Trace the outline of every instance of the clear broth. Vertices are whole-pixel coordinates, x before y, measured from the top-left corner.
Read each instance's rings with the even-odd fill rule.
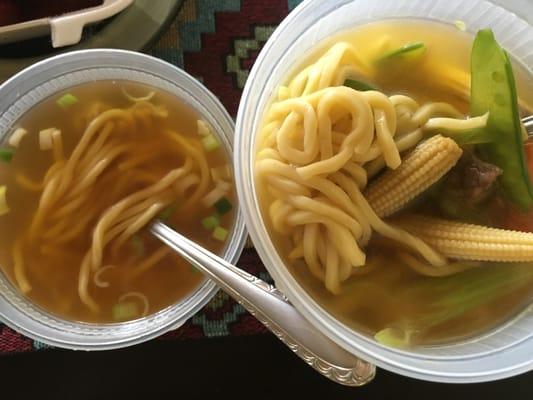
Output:
[[[259,180],[257,188],[264,221],[279,252],[286,261],[286,266],[304,289],[309,293],[320,306],[351,328],[371,336],[402,319],[416,320],[426,310],[425,305],[439,300],[438,295],[421,298],[412,295],[412,289],[433,279],[416,274],[396,259],[393,251],[383,248],[373,241],[366,247],[367,265],[343,284],[342,294],[334,295],[325,289],[323,283],[312,276],[303,262],[291,263],[285,257],[292,249],[285,238],[273,231],[268,213],[271,198]],[[314,62],[335,42],[344,41],[352,43],[359,51],[363,60],[371,61],[383,53],[385,44],[391,49],[399,48],[407,43],[423,41],[428,50],[423,63],[411,65],[409,69],[377,70],[375,76],[366,78],[387,94],[407,94],[421,104],[429,101],[450,103],[462,112],[468,115],[469,101],[459,93],[435,79],[435,68],[450,68],[470,78],[470,58],[473,36],[451,25],[420,20],[390,20],[372,23],[335,35],[319,44],[311,56],[302,63],[295,66],[287,77],[287,81],[308,65]],[[416,339],[416,345],[429,345],[447,343],[464,339],[491,329],[514,316],[530,304],[533,288],[533,279],[519,290],[482,305],[431,329]],[[515,63],[515,76],[523,114],[530,113],[533,108],[533,78],[520,64]],[[467,273],[472,274],[489,274],[497,268],[507,268],[509,274],[520,274],[531,268],[531,263],[522,265],[488,266]]]
[[[191,107],[169,93],[136,83],[121,81],[100,81],[81,85],[67,90],[80,100],[66,111],[57,105],[56,101],[63,93],[55,95],[38,104],[16,123],[30,132],[22,141],[10,164],[0,163],[0,182],[8,187],[8,203],[11,207],[10,213],[0,217],[0,269],[15,284],[11,251],[15,238],[27,230],[32,216],[37,207],[40,194],[27,191],[19,186],[15,179],[16,174],[23,174],[35,181],[40,181],[52,162],[51,152],[39,150],[39,131],[53,126],[61,130],[67,157],[82,135],[88,122],[87,115],[93,107],[108,108],[129,108],[133,104],[123,95],[122,88],[134,96],[141,96],[155,89],[154,103],[165,107],[169,113],[168,118],[159,120],[153,132],[146,136],[146,141],[137,141],[136,148],[141,153],[157,140],[164,145],[169,139],[160,133],[164,129],[172,129],[185,136],[198,138],[197,121],[201,117]],[[31,244],[31,252],[24,254],[27,260],[26,273],[33,287],[26,297],[51,313],[70,320],[99,323],[116,322],[113,317],[113,307],[124,293],[137,292],[144,294],[149,301],[148,315],[154,313],[175,303],[192,292],[204,282],[203,276],[179,256],[172,254],[165,257],[153,267],[138,277],[132,278],[128,272],[156,250],[161,247],[161,243],[145,230],[138,234],[144,245],[143,256],[135,258],[136,246],[130,243],[122,247],[114,264],[118,267],[105,273],[105,280],[111,284],[106,289],[90,285],[90,292],[100,309],[99,313],[92,312],[80,300],[77,289],[78,285],[79,266],[91,240],[91,229],[83,232],[74,242],[60,247],[60,252],[54,256],[42,256],[38,243]],[[187,213],[173,212],[167,223],[181,233],[216,253],[221,252],[225,244],[213,238],[200,222],[203,218],[213,214],[213,210],[205,207],[200,203]],[[182,162],[181,155],[162,154],[156,167],[162,176],[172,169],[180,166]],[[222,144],[218,150],[207,153],[207,160],[210,167],[225,166],[230,162]],[[221,217],[221,224],[230,230],[234,223],[234,206],[232,211]],[[101,205],[96,198],[94,204],[104,210],[122,197]],[[232,204],[237,203],[233,185],[227,197]],[[105,186],[98,189],[105,192]]]

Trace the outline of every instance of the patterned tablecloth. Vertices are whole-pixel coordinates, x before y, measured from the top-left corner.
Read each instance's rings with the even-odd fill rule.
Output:
[[[172,24],[155,45],[149,50],[150,54],[163,59],[185,70],[203,82],[220,99],[231,114],[235,116],[238,107],[240,96],[252,64],[257,54],[277,25],[301,0],[185,0],[178,14]],[[262,325],[224,293],[219,292],[208,305],[178,330],[165,334],[162,339],[215,337],[231,335],[248,335],[262,333],[266,331]],[[18,334],[4,325],[0,324],[0,354],[5,353],[39,350],[48,346]],[[239,261],[240,267],[264,279],[269,278],[254,250],[246,250]]]

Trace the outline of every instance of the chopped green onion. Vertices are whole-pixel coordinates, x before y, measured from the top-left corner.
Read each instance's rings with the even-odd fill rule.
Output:
[[[159,215],[158,218],[163,221],[167,221],[172,215],[176,210],[177,206],[177,204],[172,204],[164,209]]]
[[[8,141],[9,145],[16,148],[18,147],[22,138],[28,134],[28,132],[26,129],[19,127],[13,133],[10,137]]]
[[[191,265],[190,268],[191,272],[194,274],[198,274],[201,272],[198,269]]]
[[[141,237],[137,235],[133,235],[131,239],[131,243],[134,249],[138,256],[144,256],[145,252],[145,248],[144,243]]]
[[[398,57],[405,57],[410,56],[408,57],[421,56],[426,52],[426,48],[424,42],[415,42],[413,43],[408,43],[401,47],[397,49],[392,50],[379,57],[377,61],[380,63],[394,59]]]
[[[56,102],[57,104],[64,109],[66,109],[75,104],[79,102],[78,98],[70,93],[68,93],[60,97]]]
[[[61,135],[61,131],[59,129],[55,128],[46,128],[48,129],[44,129],[39,132],[39,141],[40,149],[43,150],[49,150],[53,148],[53,146],[54,136],[58,136]]]
[[[0,148],[0,160],[6,163],[9,163],[12,159],[14,154],[14,150],[6,148]]]
[[[215,228],[215,229],[212,236],[213,238],[219,241],[225,241],[229,234],[228,230],[225,229],[219,226]]]
[[[0,186],[0,216],[8,213],[10,210],[7,204],[6,194],[7,188],[5,185],[1,185],[3,186]]]
[[[529,263],[507,263],[500,265],[491,263],[481,268],[446,277],[416,281],[409,288],[404,289],[404,293],[414,299],[435,299],[424,303],[416,318],[412,320],[401,318],[385,327],[373,337],[379,342],[394,347],[404,348],[416,344],[417,337],[442,324],[451,322],[455,319],[484,305],[488,305],[525,287],[533,282],[533,265]]]
[[[112,310],[113,320],[118,321],[124,321],[133,319],[139,315],[136,304],[133,302],[123,302],[125,303],[120,303],[113,305]]]
[[[216,202],[214,205],[215,208],[218,213],[218,214],[223,215],[227,213],[232,209],[232,205],[230,201],[226,198],[224,197]]]
[[[197,120],[197,131],[198,135],[205,137],[211,134],[211,130],[208,124],[203,120]]]
[[[217,138],[214,135],[210,134],[202,138],[202,143],[206,151],[209,152],[217,149],[220,147],[220,143]]]
[[[362,81],[351,79],[346,79],[343,85],[344,86],[360,91],[368,91],[377,90],[376,88]]]
[[[463,32],[465,32],[467,27],[465,22],[461,20],[456,20],[454,23],[457,29]]]
[[[220,225],[220,220],[218,216],[217,215],[213,215],[202,219],[201,223],[203,227],[207,230],[213,230]]]

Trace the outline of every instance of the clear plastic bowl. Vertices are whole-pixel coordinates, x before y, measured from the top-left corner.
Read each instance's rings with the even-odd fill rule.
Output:
[[[236,124],[235,164],[239,197],[250,235],[262,260],[278,286],[287,296],[298,310],[318,329],[348,351],[390,371],[420,379],[447,382],[474,382],[494,380],[522,373],[533,368],[533,305],[511,321],[479,337],[449,345],[420,347],[403,351],[383,346],[372,339],[347,327],[323,309],[299,284],[285,266],[266,230],[258,204],[253,176],[255,138],[265,109],[277,87],[294,65],[318,43],[335,33],[370,22],[390,18],[416,18],[453,23],[458,20],[465,21],[468,31],[475,32],[480,28],[491,27],[502,45],[531,72],[533,65],[533,27],[511,12],[490,2],[481,0],[432,0],[308,0],[296,8],[277,29],[263,48],[249,76],[241,101]],[[533,9],[531,2],[505,1],[527,15],[531,16]]]
[[[99,80],[128,80],[147,84],[173,94],[190,105],[211,124],[231,157],[232,154],[234,125],[231,118],[215,96],[195,79],[183,71],[163,61],[139,53],[117,50],[85,50],[65,54],[42,61],[22,71],[0,86],[0,141],[4,141],[13,124],[34,105],[53,94],[79,84]],[[130,322],[115,324],[93,324],[73,322],[59,318],[47,312],[23,297],[4,275],[0,272],[0,321],[27,336],[48,344],[65,348],[89,350],[103,350],[133,345],[152,338],[181,325],[207,303],[217,291],[216,285],[208,279],[195,291],[175,304],[150,316]],[[227,261],[234,263],[238,260],[246,240],[244,221],[240,209],[236,214],[234,226],[222,255]]]

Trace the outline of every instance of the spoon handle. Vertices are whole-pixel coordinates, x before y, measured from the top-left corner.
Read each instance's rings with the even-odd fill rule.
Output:
[[[271,331],[297,355],[322,375],[340,384],[348,386],[360,386],[372,380],[375,374],[375,367],[347,352],[316,329],[290,304],[285,296],[273,286],[231,264],[181,235],[162,223],[157,221],[151,228],[153,234],[177,252],[199,270],[214,281],[226,292],[245,308]]]

